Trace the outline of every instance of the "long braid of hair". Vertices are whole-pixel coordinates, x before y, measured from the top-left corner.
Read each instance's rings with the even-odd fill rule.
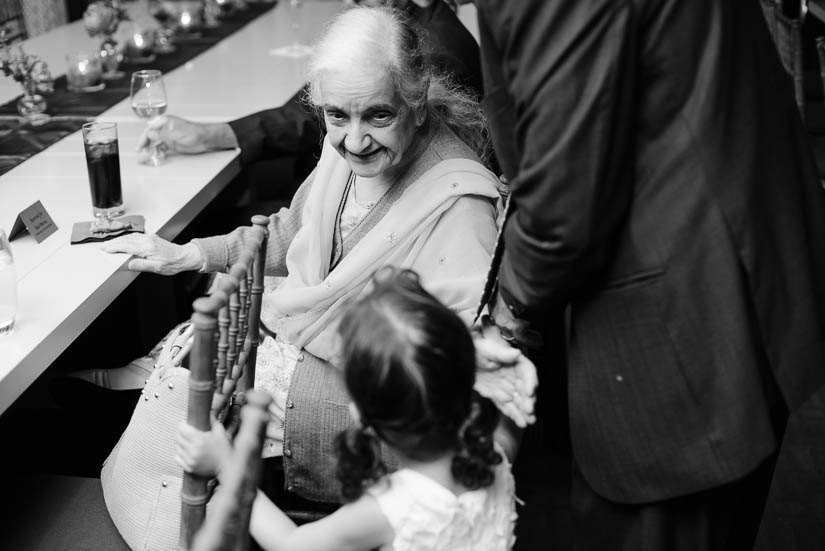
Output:
[[[341,493],[346,500],[354,500],[360,497],[365,489],[377,481],[387,473],[387,469],[381,458],[379,441],[372,428],[361,426],[344,431],[337,435],[335,444],[337,449],[338,459],[336,475],[342,486]]]
[[[502,462],[502,457],[494,448],[493,434],[498,420],[498,411],[492,402],[473,392],[470,414],[464,424],[459,431],[459,446],[457,452],[452,461],[451,470],[453,477],[464,486],[471,490],[490,486],[494,480],[494,474],[493,467]]]

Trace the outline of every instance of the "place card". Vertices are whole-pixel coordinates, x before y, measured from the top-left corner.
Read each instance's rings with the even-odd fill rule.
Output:
[[[39,244],[58,229],[58,228],[39,200],[22,211],[17,217],[8,237],[11,241],[26,231],[30,233]]]

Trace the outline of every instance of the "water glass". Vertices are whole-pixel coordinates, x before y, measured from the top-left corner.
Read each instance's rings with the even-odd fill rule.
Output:
[[[117,128],[116,123],[104,122],[91,122],[83,125],[82,130],[84,146],[86,157],[94,217],[111,219],[124,213],[122,194]]]
[[[13,332],[17,308],[17,281],[11,249],[6,235],[4,231],[0,228],[0,336],[7,335]]]
[[[288,6],[289,10],[290,26],[292,30],[293,39],[291,44],[269,51],[270,55],[282,56],[294,58],[298,58],[311,55],[313,51],[311,46],[301,43],[300,39],[302,19],[302,0],[289,0]]]
[[[133,110],[138,117],[145,120],[149,120],[164,114],[167,108],[167,99],[161,71],[157,70],[141,70],[133,73],[131,80],[131,105]],[[148,158],[141,159],[142,163],[157,166],[163,163],[166,157],[161,143],[150,143]]]

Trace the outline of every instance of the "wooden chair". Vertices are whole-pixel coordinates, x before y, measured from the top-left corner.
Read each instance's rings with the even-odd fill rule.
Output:
[[[192,320],[195,327],[194,340],[189,358],[190,374],[189,423],[202,430],[209,430],[211,410],[222,415],[244,400],[235,400],[236,391],[253,382],[257,349],[268,219],[263,216],[254,216],[253,221],[253,238],[246,244],[243,252],[215,293],[195,301]],[[123,539],[109,516],[99,478],[39,474],[17,478],[17,484],[26,495],[13,508],[14,494],[7,499],[8,513],[3,516],[8,523],[0,535],[0,549],[35,551],[51,551],[59,549],[78,551],[129,551],[129,547]],[[188,549],[194,535],[203,522],[208,495],[207,479],[185,474],[182,490],[181,547]]]
[[[251,510],[257,491],[262,463],[261,456],[266,426],[269,419],[268,408],[272,398],[265,392],[250,391],[246,395],[246,403],[241,413],[241,422],[239,431],[234,441],[234,449],[231,462],[224,470],[221,483],[210,501],[210,511],[202,527],[196,534],[192,547],[193,551],[247,551],[249,540],[249,526]]]
[[[189,401],[187,422],[197,429],[206,431],[211,428],[211,415],[224,422],[232,408],[242,402],[241,391],[254,384],[257,349],[260,338],[260,315],[263,290],[263,279],[266,251],[268,218],[260,215],[253,217],[253,231],[238,260],[209,296],[197,299],[193,305],[192,323],[194,331],[189,363]],[[181,494],[181,521],[180,548],[187,550],[191,548],[194,535],[204,522],[207,502],[210,496],[209,478],[185,472]]]
[[[247,248],[216,291],[195,301],[192,321],[195,331],[189,366],[190,371],[189,424],[201,430],[209,430],[211,415],[225,421],[229,408],[240,406],[244,395],[241,390],[253,387],[255,376],[255,367],[260,335],[265,334],[274,337],[260,322],[268,217],[257,216],[252,219],[260,236],[247,243]],[[181,498],[182,506],[180,548],[190,549],[195,534],[204,521],[210,492],[208,479],[185,472]],[[310,504],[304,508],[286,507],[283,511],[298,524],[314,521],[326,516],[331,510],[321,503],[316,507]],[[233,431],[235,419],[228,419],[228,430]]]

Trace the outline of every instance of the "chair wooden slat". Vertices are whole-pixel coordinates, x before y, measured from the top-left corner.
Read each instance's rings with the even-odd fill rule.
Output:
[[[190,359],[190,385],[188,422],[200,430],[210,430],[212,416],[221,420],[234,393],[244,390],[247,381],[254,384],[254,361],[259,340],[258,331],[262,294],[248,294],[251,301],[244,309],[240,304],[248,300],[239,296],[241,287],[246,285],[248,274],[252,274],[254,288],[262,287],[269,218],[262,216],[254,216],[252,231],[244,244],[244,250],[230,269],[228,276],[221,279],[216,289],[207,297],[200,298],[192,304],[195,311],[192,318],[194,333]],[[184,473],[181,501],[181,517],[180,548],[190,549],[195,534],[204,521],[209,492],[207,479],[190,473]],[[252,370],[252,377],[243,377],[246,369]],[[247,320],[253,311],[256,318]]]
[[[193,342],[190,359],[189,400],[187,423],[200,430],[207,431],[211,428],[210,414],[213,397],[214,375],[212,358],[216,356],[216,344],[214,334],[217,327],[217,317],[211,314],[220,310],[221,297],[214,295],[197,299],[193,305],[195,312],[191,318],[194,329]],[[209,498],[208,487],[208,477],[200,476],[193,473],[184,473],[181,495],[181,541],[186,543],[186,549],[198,527],[204,522],[206,504]]]
[[[272,399],[267,393],[249,390],[241,416],[242,420],[238,434],[234,442],[234,450],[230,464],[224,469],[220,485],[210,504],[210,510],[205,522],[195,537],[192,549],[196,551],[247,551],[249,542],[248,534],[251,510],[256,494],[262,466],[261,455],[266,425],[269,419],[268,407]]]
[[[218,321],[219,335],[218,333],[217,356],[218,362],[216,370],[216,388],[222,388],[224,378],[226,377],[228,368],[227,356],[228,348],[228,336],[229,316],[227,307],[222,307],[219,312]]]

